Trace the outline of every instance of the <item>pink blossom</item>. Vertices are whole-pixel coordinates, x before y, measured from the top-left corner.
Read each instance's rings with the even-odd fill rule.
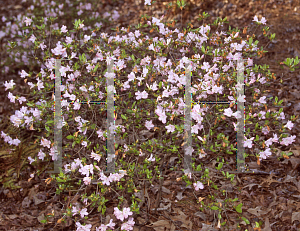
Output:
[[[142,98],[146,99],[148,97],[148,93],[144,90],[143,92],[139,92],[139,91],[134,94],[137,95],[136,99],[138,100]]]
[[[145,127],[149,130],[154,127],[153,122],[152,124],[152,120],[150,121],[146,121],[145,123]]]
[[[10,92],[8,93],[8,97],[10,100],[10,102],[15,103],[15,101],[16,97]]]
[[[204,186],[202,182],[198,181],[196,182],[198,183],[193,183],[193,187],[194,186],[196,191],[198,191],[200,189],[204,189]]]
[[[42,137],[41,141],[41,145],[44,147],[46,147],[50,148],[51,141],[48,140]]]
[[[64,24],[61,28],[61,32],[66,33],[68,31],[66,26]]]
[[[164,127],[167,128],[167,133],[170,132],[171,132],[171,133],[175,131],[175,126],[170,124],[170,125]]]
[[[8,84],[7,81],[5,81],[4,86],[6,87],[5,90],[5,91],[9,89],[12,89],[15,84],[13,81],[14,80],[10,80],[10,81]]]
[[[287,127],[290,131],[294,125],[291,121],[288,121],[286,125],[283,127]]]
[[[151,5],[151,0],[145,0],[145,3],[143,4],[147,5]]]
[[[245,138],[244,145],[244,147],[252,148],[252,140],[255,138],[253,137],[249,139]]]
[[[23,69],[20,74],[22,75],[19,77],[24,78],[30,75],[27,73],[26,73]]]
[[[27,26],[31,25],[32,21],[33,20],[27,17],[26,16],[24,22],[26,23],[26,27]]]
[[[81,210],[80,213],[81,218],[82,218],[86,215],[88,215],[87,208],[85,208]]]
[[[287,146],[295,141],[296,135],[293,136],[284,138],[283,138],[281,142],[279,143],[282,145],[286,145]]]
[[[29,41],[30,41],[34,43],[36,39],[36,38],[33,33],[29,39]]]

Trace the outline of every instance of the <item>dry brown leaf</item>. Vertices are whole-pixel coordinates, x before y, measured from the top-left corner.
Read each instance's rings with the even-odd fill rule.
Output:
[[[188,216],[183,213],[179,208],[174,208],[174,210],[180,215],[176,216],[175,216],[170,217],[174,220],[178,220],[182,222],[184,223],[180,226],[187,228],[189,230],[193,229],[192,228],[192,223],[188,218]]]
[[[300,212],[293,212],[292,215],[292,223],[296,220],[300,221]]]
[[[165,231],[165,228],[170,229],[171,227],[170,221],[166,220],[161,220],[157,221],[153,223],[149,224],[151,225],[147,225],[145,226],[150,227],[152,228],[156,231]]]
[[[271,226],[270,228],[269,218],[266,218],[265,221],[265,225],[264,229],[261,230],[263,231],[272,231]]]
[[[265,210],[266,211],[261,210],[261,206],[259,206],[255,208],[250,208],[246,211],[258,217],[262,217],[261,216],[266,214],[272,210],[270,208]]]

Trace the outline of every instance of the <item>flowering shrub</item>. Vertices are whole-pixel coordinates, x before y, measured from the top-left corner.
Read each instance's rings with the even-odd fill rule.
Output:
[[[32,130],[46,131],[45,135],[37,140],[41,147],[38,157],[29,159],[30,164],[57,160],[57,155],[53,146],[53,114],[54,108],[48,93],[53,87],[55,59],[67,59],[71,61],[63,61],[60,70],[63,81],[61,88],[62,92],[63,122],[62,130],[69,142],[64,139],[64,146],[66,150],[72,145],[72,156],[69,150],[64,157],[64,168],[58,176],[50,176],[57,183],[56,194],[66,192],[71,189],[79,190],[92,185],[92,180],[97,179],[97,193],[85,194],[81,196],[86,208],[78,208],[71,203],[63,217],[75,217],[77,230],[91,230],[92,226],[82,222],[94,207],[104,216],[106,212],[106,196],[112,191],[118,196],[119,204],[114,209],[115,219],[98,226],[96,230],[110,230],[118,227],[122,230],[132,230],[135,222],[132,216],[140,211],[138,203],[141,199],[134,194],[142,190],[142,184],[135,179],[146,179],[152,184],[155,179],[161,179],[161,170],[156,165],[165,155],[178,154],[179,162],[170,170],[181,170],[180,164],[183,160],[181,153],[183,145],[179,137],[183,136],[184,106],[183,89],[186,79],[184,66],[191,57],[198,60],[190,62],[193,76],[192,92],[196,99],[208,99],[209,95],[226,93],[231,107],[224,109],[221,105],[216,106],[217,111],[211,117],[208,106],[194,105],[191,116],[196,122],[192,127],[194,145],[189,148],[189,153],[193,158],[193,170],[203,173],[200,178],[191,173],[183,175],[179,180],[183,180],[196,191],[209,187],[219,189],[210,178],[209,169],[203,164],[205,157],[215,153],[219,153],[217,170],[222,170],[225,179],[234,180],[234,174],[229,174],[230,166],[225,166],[224,155],[236,149],[225,134],[220,132],[217,138],[221,143],[212,142],[218,125],[236,128],[235,120],[242,117],[239,112],[234,112],[233,106],[237,101],[246,103],[246,121],[249,125],[245,135],[244,147],[251,149],[251,154],[245,155],[260,160],[265,159],[272,154],[271,149],[276,143],[287,146],[294,142],[295,136],[288,137],[288,133],[277,134],[276,131],[285,132],[285,128],[292,129],[294,116],[284,125],[277,121],[286,119],[281,109],[277,112],[267,110],[267,100],[272,100],[265,95],[258,97],[266,92],[254,84],[263,84],[275,77],[263,65],[253,65],[252,57],[261,55],[266,51],[257,47],[258,41],[254,41],[255,35],[243,39],[242,35],[247,34],[247,29],[241,33],[237,28],[226,32],[219,30],[227,20],[218,18],[212,26],[218,26],[214,34],[211,25],[203,25],[196,29],[189,27],[182,31],[178,29],[170,30],[160,19],[153,17],[145,23],[136,26],[136,30],[117,28],[116,36],[98,32],[98,28],[92,31],[92,25],[97,26],[92,20],[87,22],[90,26],[86,26],[85,20],[75,20],[74,27],[56,23],[52,30],[46,31],[47,18],[40,19],[27,15],[23,20],[26,26],[20,33],[26,33],[27,45],[23,45],[25,50],[34,44],[33,50],[41,54],[43,65],[39,74],[29,70],[22,70],[19,75],[30,87],[33,99],[28,100],[24,97],[7,93],[11,103],[27,103],[10,118],[12,125]],[[107,133],[103,124],[93,120],[94,116],[83,120],[82,115],[90,115],[87,109],[84,110],[79,101],[85,101],[88,95],[89,101],[96,101],[107,96],[106,91],[115,91],[116,119],[121,118],[122,125],[112,126],[116,136],[121,137],[116,146],[117,159],[115,164],[120,173],[105,174],[104,143]],[[244,84],[232,84],[236,78],[234,61],[247,57],[247,66]],[[222,209],[216,201],[206,205],[203,200],[196,201],[201,204],[200,209],[207,208],[219,211],[218,217],[220,226],[226,224],[221,214]],[[157,138],[142,142],[135,138],[135,129],[146,134],[157,134]],[[155,31],[168,38],[151,37],[140,31],[141,27]],[[237,97],[236,88],[242,88],[245,84],[253,100],[244,95]],[[19,141],[2,132],[1,137],[11,145],[18,145]],[[107,89],[105,79],[114,76],[116,88]],[[107,60],[113,60],[114,75],[107,74]],[[12,81],[4,83],[6,90],[14,90],[16,84]],[[55,20],[53,17],[60,13],[45,10],[52,24]],[[79,15],[83,14],[83,9],[91,9],[92,5],[88,3],[80,8]],[[266,23],[265,17],[259,21],[255,15],[254,20],[258,26]],[[51,35],[56,36],[49,41],[56,46],[48,47],[46,38]],[[236,212],[241,213],[241,204],[235,207]],[[184,1],[176,4],[183,10]],[[207,18],[207,14],[203,13],[198,19]],[[31,61],[24,58],[25,65],[29,65]],[[275,101],[276,106],[281,104],[276,96]],[[199,130],[204,132],[203,138],[198,135]],[[124,195],[129,192],[131,202]],[[151,1],[145,1],[145,5],[151,5]],[[72,107],[68,99],[75,102]],[[269,39],[274,39],[275,35],[271,35]],[[66,5],[59,5],[60,10]],[[267,111],[261,111],[262,106]],[[204,121],[210,124],[204,126]]]

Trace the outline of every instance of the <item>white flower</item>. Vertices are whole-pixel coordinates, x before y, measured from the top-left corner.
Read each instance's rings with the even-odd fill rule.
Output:
[[[145,0],[145,5],[151,5],[151,0]]]
[[[147,160],[150,161],[155,161],[155,157],[154,159],[152,152],[151,155]]]
[[[47,46],[46,45],[45,46],[43,41],[40,45],[40,47],[43,51]]]
[[[36,39],[36,37],[32,34],[30,38],[29,37],[29,41],[33,42],[34,43]]]
[[[38,154],[39,159],[44,160],[45,154],[41,149]]]
[[[267,20],[266,21],[265,17],[262,17],[261,22],[261,23],[265,25]]]
[[[91,159],[92,158],[99,162],[101,158],[101,155],[97,154],[92,151],[91,155]]]
[[[246,102],[245,97],[247,96],[243,95],[239,95],[238,99],[236,100],[239,102]]]
[[[12,145],[18,146],[18,145],[21,141],[18,139],[13,139],[15,140],[11,140],[8,142]]]
[[[30,164],[36,160],[34,159],[33,158],[29,156],[28,159],[30,162]]]
[[[8,84],[7,81],[5,81],[4,86],[6,87],[5,90],[5,91],[9,89],[12,89],[15,84],[13,81],[14,80],[10,80],[10,81]]]
[[[84,42],[86,42],[90,40],[90,36],[84,35]]]
[[[190,146],[186,148],[185,151],[186,155],[188,155],[192,156],[192,154],[194,150],[191,146]]]

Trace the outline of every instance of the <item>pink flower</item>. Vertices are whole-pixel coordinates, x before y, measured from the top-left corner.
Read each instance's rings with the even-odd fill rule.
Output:
[[[27,26],[31,25],[32,21],[33,20],[27,17],[26,16],[24,22],[26,23],[26,27]]]
[[[278,138],[277,134],[273,134],[272,142],[278,142]]]
[[[57,43],[57,47],[53,49],[50,50],[56,55],[62,55],[63,57],[67,57],[66,50],[66,48],[63,48],[60,42],[60,41]]]
[[[145,0],[145,3],[143,4],[147,5],[151,5],[151,0]]]
[[[88,42],[90,40],[90,36],[84,35],[84,42]]]
[[[134,94],[137,95],[136,99],[138,100],[142,98],[146,99],[148,97],[148,93],[144,90],[143,92],[139,92],[139,91]]]
[[[281,142],[280,143],[282,146],[283,144],[287,146],[295,141],[296,136],[294,134],[294,136],[283,138]]]
[[[261,23],[265,25],[267,20],[266,21],[265,17],[262,17],[261,22]]]
[[[84,177],[83,180],[85,184],[85,185],[89,185],[91,182],[91,178],[89,177]]]
[[[102,226],[96,227],[96,231],[106,231],[107,230],[107,226],[103,224],[100,225]]]
[[[167,128],[167,133],[170,132],[171,132],[171,133],[175,131],[175,126],[170,124],[170,125],[164,127]]]
[[[30,164],[36,160],[34,159],[33,158],[29,156],[28,159],[30,162]]]
[[[10,92],[8,93],[8,97],[10,100],[10,102],[15,103],[15,101],[16,97]]]
[[[39,159],[44,160],[45,154],[40,148],[40,150],[38,154]]]
[[[204,186],[202,182],[198,181],[196,182],[198,183],[193,183],[193,187],[194,186],[196,191],[198,191],[200,189],[204,189]]]
[[[150,121],[146,121],[145,123],[145,127],[149,130],[154,127],[153,122],[152,124],[152,120]]]
[[[288,121],[286,125],[283,127],[287,127],[290,131],[294,125],[291,121]]]
[[[231,117],[233,113],[231,109],[232,108],[228,108],[224,110],[225,113],[223,114],[229,117]]]
[[[66,40],[65,40],[67,44],[71,44],[73,40],[72,39],[71,37],[66,37]],[[73,58],[76,56],[73,57],[71,58]],[[73,56],[73,52],[72,55]]]
[[[105,226],[107,226],[113,229],[115,225],[115,223],[113,223],[113,219],[110,219],[110,222]]]
[[[92,158],[99,162],[101,158],[101,156],[100,155],[95,153],[92,151],[91,155],[91,159]]]
[[[124,208],[123,211],[123,215],[125,219],[129,217],[128,216],[132,215],[134,213],[131,212],[129,206],[128,208]]]
[[[48,140],[42,137],[41,141],[41,145],[43,145],[43,147],[46,147],[50,148],[51,141]]]
[[[86,215],[88,215],[87,208],[85,208],[81,210],[80,213],[81,218],[82,218]]]
[[[66,26],[64,24],[61,28],[61,32],[66,33],[68,31]]]
[[[133,230],[133,227],[135,223],[133,220],[132,216],[128,221],[122,224],[121,229],[122,230],[127,230],[125,231]]]
[[[192,156],[192,154],[194,150],[191,146],[190,146],[186,148],[185,151],[186,155],[188,155]]]
[[[34,43],[36,39],[36,38],[33,33],[29,39],[29,41],[30,41]]]
[[[249,139],[246,139],[245,137],[244,146],[245,147],[252,148],[252,140],[255,138],[253,137]]]
[[[261,152],[259,153],[260,157],[260,161],[262,159],[266,159],[268,157],[273,153],[270,152],[270,148],[268,148],[263,152]]]
[[[154,159],[152,152],[151,155],[147,160],[150,161],[155,161],[155,157]]]
[[[46,45],[45,46],[43,41],[40,45],[40,47],[43,51],[47,46]]]
[[[84,226],[79,223],[80,222],[76,222],[77,229],[75,230],[78,231],[90,231],[92,227],[92,224],[88,224]]]
[[[26,73],[23,69],[20,74],[22,75],[19,77],[24,78],[30,75],[27,73]]]
[[[12,89],[15,84],[13,81],[14,80],[10,80],[10,81],[8,84],[7,81],[5,81],[4,86],[6,87],[5,90],[5,91],[9,89]]]
[[[114,214],[116,217],[118,219],[122,221],[124,220],[124,216],[122,212],[117,208],[119,207],[115,207],[114,210]]]

